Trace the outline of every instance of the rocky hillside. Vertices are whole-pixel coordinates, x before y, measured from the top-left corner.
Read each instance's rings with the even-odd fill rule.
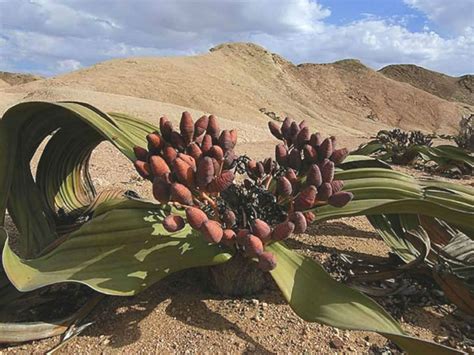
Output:
[[[404,82],[444,99],[452,101],[459,101],[470,105],[474,105],[474,75],[466,75],[459,77],[454,77],[433,71],[414,65],[391,65],[380,69],[381,73],[397,81]]]
[[[117,59],[101,63],[88,68],[52,78],[2,90],[11,94],[25,94],[26,99],[54,99],[55,93],[69,90],[107,93],[173,104],[219,115],[238,123],[264,128],[270,116],[276,119],[289,115],[298,119],[306,119],[312,127],[331,134],[366,135],[380,129],[396,126],[407,129],[422,129],[429,132],[454,132],[460,117],[472,109],[463,104],[446,100],[410,85],[388,78],[385,74],[372,70],[355,60],[344,60],[329,64],[309,64],[295,65],[287,60],[256,45],[247,43],[231,43],[217,46],[204,55],[184,57],[156,57]]]
[[[44,79],[43,77],[36,75],[24,73],[15,73],[0,71],[0,88],[2,88],[6,86],[6,84],[12,86],[19,85],[38,80]]]

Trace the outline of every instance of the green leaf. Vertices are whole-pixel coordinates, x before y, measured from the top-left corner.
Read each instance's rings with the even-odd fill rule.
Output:
[[[29,102],[19,104],[7,110],[0,123],[0,220],[3,225],[7,201],[10,214],[22,237],[17,242],[18,250],[23,257],[35,257],[58,238],[56,227],[58,209],[77,216],[91,203],[95,192],[87,170],[91,152],[102,140],[108,140],[132,162],[135,158],[132,148],[136,145],[146,146],[146,134],[157,129],[153,125],[122,115],[108,115],[87,104],[75,102],[50,103],[44,102]],[[53,133],[41,157],[35,182],[30,169],[30,161],[41,142]]]
[[[123,202],[111,201],[102,204],[91,221],[85,224],[51,252],[36,259],[26,260],[19,258],[6,243],[3,252],[4,269],[12,283],[21,291],[30,291],[50,284],[73,281],[83,283],[102,293],[121,296],[134,295],[168,275],[177,271],[194,267],[218,264],[228,261],[232,256],[228,251],[216,245],[208,244],[198,232],[194,231],[188,226],[176,233],[167,232],[162,225],[163,218],[170,213],[184,213],[174,209],[140,201],[127,201]]]
[[[370,298],[357,291],[337,282],[328,275],[322,267],[311,259],[293,252],[280,243],[275,243],[268,246],[268,250],[274,253],[277,259],[277,266],[271,273],[278,286],[296,314],[307,321],[320,323],[344,329],[374,331],[390,339],[406,351],[410,353],[428,354],[451,354],[462,353],[441,345],[411,337],[405,333],[397,322]]]

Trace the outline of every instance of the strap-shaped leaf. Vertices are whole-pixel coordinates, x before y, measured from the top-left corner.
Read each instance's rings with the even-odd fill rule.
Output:
[[[3,225],[7,201],[10,214],[22,236],[17,243],[17,248],[23,257],[33,257],[39,255],[42,250],[57,239],[56,224],[56,213],[59,208],[64,212],[78,214],[92,201],[94,190],[87,170],[89,158],[92,151],[101,141],[108,140],[131,161],[135,159],[133,149],[135,145],[146,145],[146,134],[157,129],[151,124],[122,115],[108,115],[88,104],[73,102],[50,103],[44,102],[28,102],[16,105],[5,113],[0,123],[0,221]],[[50,134],[54,134],[41,157],[35,182],[30,170],[30,160],[41,142]]]
[[[437,344],[419,339],[413,338],[403,332],[399,324],[376,303],[367,296],[336,281],[329,276],[321,266],[311,259],[296,253],[287,248],[282,243],[274,243],[266,248],[276,255],[277,261],[277,267],[270,273],[295,313],[306,321],[322,323],[344,329],[374,331],[390,339],[409,353],[418,354],[453,354],[460,353],[453,349]]]
[[[198,232],[194,231],[188,226],[176,233],[167,232],[162,225],[163,218],[170,213],[183,213],[171,208],[141,201],[111,201],[102,204],[91,221],[85,224],[51,252],[39,258],[28,260],[20,259],[5,242],[3,254],[3,263],[5,271],[15,287],[22,291],[30,291],[50,284],[73,281],[83,283],[102,293],[121,296],[134,295],[170,274],[188,268],[224,263],[233,256],[220,246],[208,244]]]

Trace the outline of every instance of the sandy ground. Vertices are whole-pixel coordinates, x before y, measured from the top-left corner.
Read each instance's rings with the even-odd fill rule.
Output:
[[[275,284],[263,293],[249,298],[239,299],[225,298],[210,292],[203,277],[203,271],[187,271],[170,277],[155,285],[138,296],[129,298],[107,297],[86,320],[95,323],[62,349],[60,353],[138,353],[142,354],[157,353],[300,353],[381,352],[387,345],[387,340],[373,333],[344,331],[317,324],[308,323],[298,318],[285,302]],[[289,243],[293,248],[321,262],[326,261],[331,253],[342,252],[357,256],[371,255],[386,256],[388,249],[364,217],[353,217],[325,223],[311,227],[306,234],[298,235]],[[427,339],[448,340],[454,346],[462,339],[460,335],[454,337],[450,329],[461,329],[464,322],[452,314],[453,307],[447,306],[428,306],[414,305],[401,310],[401,324],[410,334]],[[132,189],[145,197],[150,197],[150,184],[137,178],[132,166],[110,144],[104,143],[93,153],[91,170],[96,186],[100,189],[112,186]],[[0,348],[0,351],[16,354],[42,353],[54,347],[59,342],[59,336],[40,341],[9,347]],[[272,153],[272,145],[270,141],[264,144],[240,144],[241,153],[260,158]],[[343,142],[352,148],[360,144],[359,139],[346,137]],[[37,157],[33,161],[34,168]]]

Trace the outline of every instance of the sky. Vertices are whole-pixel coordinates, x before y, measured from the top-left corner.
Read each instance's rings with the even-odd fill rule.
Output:
[[[50,76],[79,69],[103,61],[118,57],[193,55],[207,52],[210,48],[224,42],[253,42],[281,55],[296,64],[330,62],[346,58],[355,58],[375,69],[394,63],[414,64],[455,76],[474,73],[474,0],[61,0],[0,0],[0,71],[27,72]]]

